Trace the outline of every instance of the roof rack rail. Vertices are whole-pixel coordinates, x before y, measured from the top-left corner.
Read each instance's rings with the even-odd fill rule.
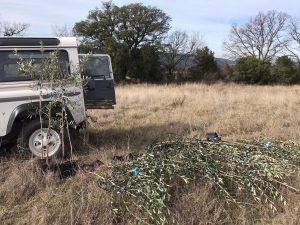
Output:
[[[42,46],[40,45],[47,46],[56,46],[60,44],[60,40],[57,38],[38,38],[20,37],[0,37],[0,47],[3,46]]]

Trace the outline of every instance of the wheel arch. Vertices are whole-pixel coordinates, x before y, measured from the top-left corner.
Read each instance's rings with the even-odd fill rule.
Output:
[[[21,120],[24,119],[29,120],[38,116],[39,114],[38,110],[39,108],[39,102],[30,102],[32,103],[28,103],[22,104],[16,107],[11,114],[7,125],[7,134],[11,133],[15,124]],[[66,108],[67,113],[69,121],[74,120],[73,117],[68,108]],[[44,101],[42,102],[43,106],[49,103],[51,101]],[[59,106],[54,107],[57,108],[59,108]]]

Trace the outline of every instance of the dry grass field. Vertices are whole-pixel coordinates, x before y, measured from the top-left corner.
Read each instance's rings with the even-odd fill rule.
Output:
[[[98,159],[105,163],[92,172],[81,170],[75,175],[61,180],[52,173],[42,173],[37,168],[35,159],[23,159],[13,154],[2,154],[0,158],[0,224],[112,224],[110,209],[110,195],[96,186],[97,174],[104,174],[109,173],[113,155],[121,155],[131,151],[142,151],[147,145],[167,138],[173,134],[191,137],[195,136],[204,137],[206,132],[215,131],[225,140],[234,141],[264,137],[283,140],[300,140],[300,86],[247,86],[231,84],[224,84],[206,85],[202,84],[166,85],[127,85],[117,87],[117,107],[113,110],[93,110],[88,112],[90,118],[88,146],[77,145],[75,158],[87,162]],[[290,191],[283,191],[288,199],[288,205],[276,214],[272,214],[265,206],[252,205],[242,208],[228,206],[222,200],[217,198],[205,184],[196,184],[189,187],[189,192],[184,192],[175,197],[173,211],[178,218],[181,224],[270,224],[274,225],[285,224],[300,225],[300,195]],[[296,174],[289,183],[299,189],[300,185],[300,175]]]

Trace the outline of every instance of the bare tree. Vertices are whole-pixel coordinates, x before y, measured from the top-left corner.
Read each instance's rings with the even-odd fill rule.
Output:
[[[264,61],[272,60],[278,53],[284,50],[286,45],[288,41],[284,36],[286,29],[287,22],[289,17],[286,13],[274,11],[269,11],[266,13],[261,12],[244,25],[233,25],[230,32],[228,40],[224,42],[224,47],[230,57],[234,59],[241,57],[248,56],[252,56]]]
[[[52,28],[53,30],[53,34],[58,37],[71,37],[76,35],[74,33],[72,27],[67,25],[59,26],[58,27],[57,25]]]
[[[295,18],[291,18],[290,21],[288,28],[289,28],[289,42],[287,46],[286,44],[286,48],[287,50],[293,58],[297,60],[297,62],[300,62],[300,19]]]
[[[27,23],[22,23],[12,22],[14,23],[8,22],[1,22],[0,25],[0,33],[4,36],[20,36],[24,35],[24,34],[28,29],[30,25]]]
[[[167,75],[167,80],[170,81],[176,79],[175,72],[181,72],[186,70],[187,62],[190,56],[195,54],[196,50],[202,46],[203,42],[199,35],[190,35],[186,32],[177,30],[170,34],[166,39],[162,47],[162,53],[161,57],[162,65],[166,71]]]

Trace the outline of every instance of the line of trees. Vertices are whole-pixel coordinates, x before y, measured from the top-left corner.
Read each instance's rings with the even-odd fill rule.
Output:
[[[212,52],[199,35],[177,30],[170,32],[171,26],[171,17],[157,7],[147,6],[140,3],[136,3],[120,6],[115,5],[112,1],[104,1],[101,8],[95,8],[89,12],[86,19],[75,23],[73,28],[69,26],[53,27],[54,34],[58,36],[77,36],[79,40],[79,51],[83,53],[105,53],[110,54],[112,58],[115,77],[117,82],[129,81],[134,82],[182,82],[189,81],[212,82],[219,80],[255,84],[271,84],[275,83],[288,84],[300,83],[300,21],[285,13],[276,11],[260,12],[246,23],[241,25],[236,24],[232,25],[228,38],[223,44],[225,52],[230,60],[223,59],[221,63],[217,61]],[[23,35],[30,25],[20,23],[0,23],[0,32],[5,36]]]
[[[90,11],[86,19],[75,24],[73,31],[76,35],[80,37],[80,51],[85,53],[90,52],[104,52],[110,54],[113,60],[114,73],[117,81],[152,82],[180,82],[188,80],[200,80],[205,76],[199,76],[195,75],[196,71],[205,72],[216,72],[217,68],[216,62],[212,60],[213,68],[202,67],[199,71],[199,67],[190,68],[194,60],[199,62],[199,56],[196,60],[197,55],[211,59],[212,52],[206,51],[207,47],[204,47],[204,43],[200,35],[194,34],[189,34],[184,31],[176,30],[170,33],[171,24],[171,17],[160,9],[138,3],[124,5],[120,7],[115,5],[111,1],[107,2],[103,2],[101,9],[97,8]]]
[[[228,40],[224,42],[224,47],[229,57],[237,61],[230,76],[233,81],[248,83],[252,84],[256,83],[261,84],[270,84],[275,83],[290,84],[299,83],[300,79],[299,53],[300,47],[300,37],[299,20],[293,18],[286,13],[274,11],[269,11],[266,13],[261,12],[243,25],[233,25],[229,35]]]
[[[300,79],[299,53],[300,47],[300,36],[299,21],[285,13],[275,11],[261,12],[242,25],[233,24],[227,39],[223,45],[228,57],[232,60],[221,63],[217,63],[213,52],[206,46],[199,35],[191,35],[184,31],[174,31],[170,33],[170,27],[171,18],[160,9],[139,3],[124,5],[120,7],[110,2],[103,2],[102,8],[90,11],[86,19],[75,24],[73,32],[81,38],[80,50],[84,52],[106,52],[112,56],[117,81],[129,80],[139,82],[172,82],[195,81],[213,82],[217,80],[230,81],[254,84],[268,84],[279,83],[288,84],[299,83]]]

